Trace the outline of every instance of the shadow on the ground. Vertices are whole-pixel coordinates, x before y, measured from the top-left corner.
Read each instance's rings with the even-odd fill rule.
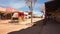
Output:
[[[40,20],[34,23],[37,23],[33,25],[33,26],[26,29],[24,29],[17,31],[10,32],[7,34],[39,34],[42,28],[42,24],[43,20]]]
[[[52,20],[47,22],[46,21],[44,25],[43,26],[44,20],[39,20],[41,21],[37,21],[36,24],[31,27],[27,28],[28,29],[24,29],[17,31],[10,32],[7,34],[60,34],[60,24],[59,23],[55,23],[54,21],[54,24]]]

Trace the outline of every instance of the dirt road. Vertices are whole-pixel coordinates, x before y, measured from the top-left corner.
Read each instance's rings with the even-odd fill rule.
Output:
[[[29,27],[31,27],[31,25],[27,25],[21,24],[17,24],[7,23],[11,20],[0,20],[0,34],[7,34],[8,32],[15,31],[28,28]],[[33,18],[33,22],[35,22],[42,19],[38,18]],[[24,22],[21,23],[28,23],[29,22],[30,24],[30,19],[28,19]]]

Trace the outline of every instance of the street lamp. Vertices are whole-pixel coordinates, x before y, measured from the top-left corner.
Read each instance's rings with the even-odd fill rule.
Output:
[[[31,23],[33,23],[32,19],[34,18],[32,17],[33,15],[32,16],[33,12],[33,7],[35,4],[37,0],[26,0],[26,3],[29,8],[31,12]]]

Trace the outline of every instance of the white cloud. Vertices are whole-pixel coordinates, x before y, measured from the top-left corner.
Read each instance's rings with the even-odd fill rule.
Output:
[[[39,8],[41,9],[39,10],[45,10],[45,4],[40,4]]]
[[[43,2],[42,4],[36,3],[35,6],[35,8],[44,8],[45,4]]]
[[[9,1],[7,0],[9,2],[3,3],[5,4],[1,3],[0,6],[9,7],[15,8],[18,9],[26,6],[25,2],[24,1],[12,0]]]
[[[42,12],[34,11],[33,10],[33,14],[38,14]]]
[[[35,11],[35,12],[32,13],[35,14],[37,16],[42,16],[43,14],[43,13]]]
[[[20,8],[25,7],[25,3],[19,2],[17,3],[10,3],[9,5],[10,7],[19,9]]]
[[[17,8],[18,9],[26,6],[25,2],[23,1],[16,1],[18,2],[13,2],[9,3],[9,6],[13,8]]]
[[[6,6],[8,5],[2,4],[0,4],[0,6]]]

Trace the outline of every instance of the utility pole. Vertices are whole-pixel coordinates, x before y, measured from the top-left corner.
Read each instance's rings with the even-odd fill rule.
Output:
[[[31,23],[33,23],[33,17],[32,13],[33,13],[32,1],[32,0],[31,1],[31,7],[29,7],[31,12]]]

